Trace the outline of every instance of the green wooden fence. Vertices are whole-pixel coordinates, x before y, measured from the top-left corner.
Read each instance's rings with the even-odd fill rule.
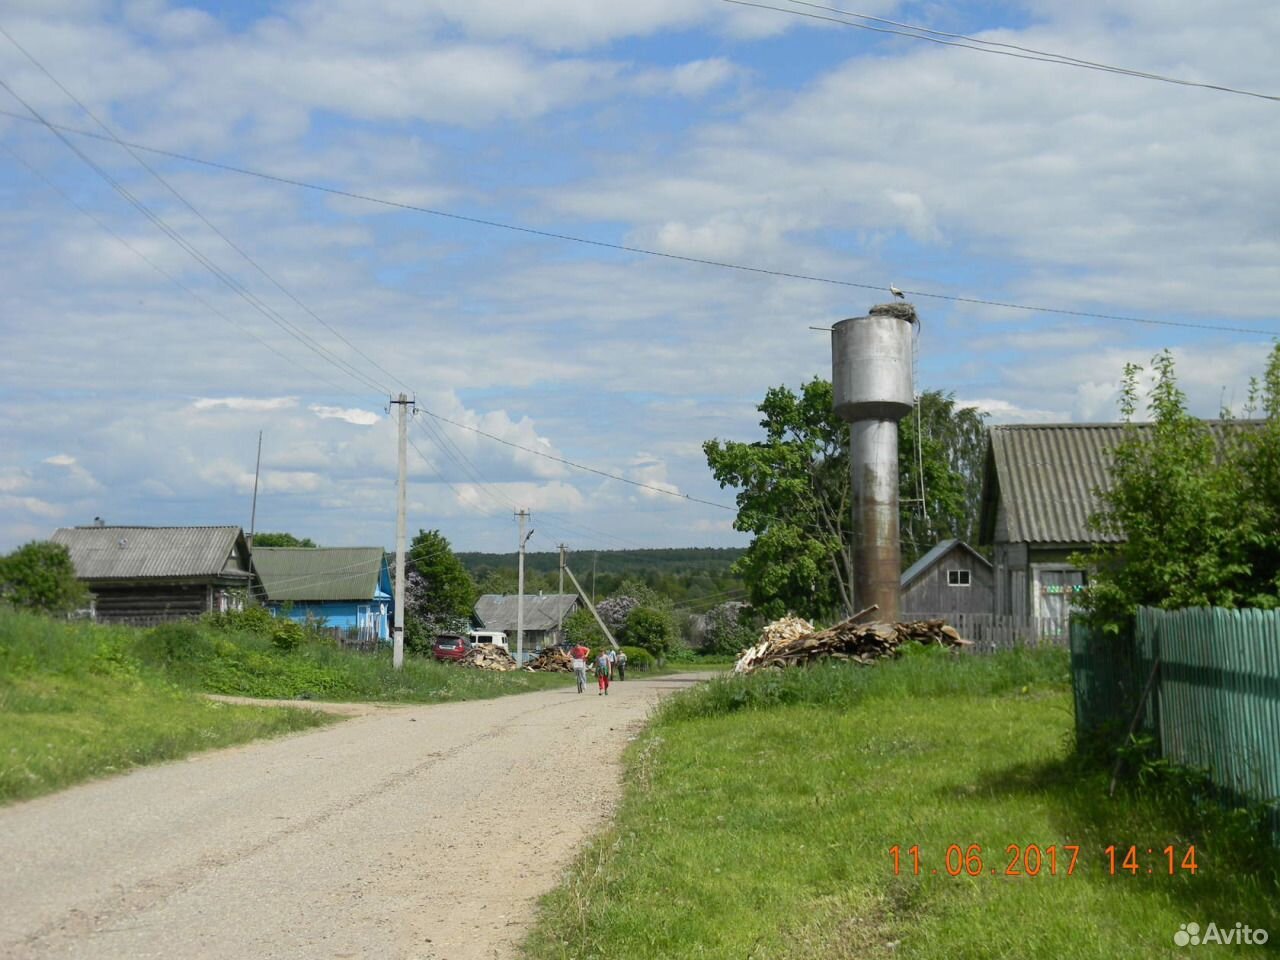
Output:
[[[1157,656],[1160,661],[1149,698],[1142,706],[1140,728],[1156,736],[1162,755],[1173,762],[1207,771],[1217,785],[1237,795],[1270,804],[1280,802],[1280,611],[1208,609],[1169,610],[1140,609],[1132,636],[1103,638],[1072,622],[1071,651],[1077,729],[1082,741],[1100,737],[1119,745],[1133,717]]]

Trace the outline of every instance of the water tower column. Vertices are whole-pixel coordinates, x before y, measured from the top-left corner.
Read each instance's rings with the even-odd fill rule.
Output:
[[[836,414],[850,423],[850,464],[853,496],[852,521],[854,560],[853,597],[855,609],[878,605],[877,619],[892,621],[899,619],[901,559],[898,492],[898,422],[915,405],[912,378],[912,330],[917,317],[911,304],[894,303],[873,307],[867,316],[840,321],[832,327],[833,385]]]

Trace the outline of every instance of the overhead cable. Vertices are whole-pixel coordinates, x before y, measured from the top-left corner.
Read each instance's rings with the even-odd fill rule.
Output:
[[[199,165],[313,191],[391,208],[534,236],[658,258],[787,279],[885,292],[886,285],[841,279],[677,254],[465,215],[356,192],[197,157],[179,152],[128,142],[132,148]],[[1025,312],[1142,324],[1235,333],[1254,336],[1280,337],[1280,331],[1171,320],[1026,304],[908,289],[903,292],[912,296],[959,303],[997,307]],[[94,139],[110,139],[96,132],[42,121],[51,128]],[[0,115],[28,121],[32,118],[0,109]]]
[[[734,5],[774,11],[788,15],[823,21],[883,34],[887,34],[985,53],[1122,75],[1276,102],[1280,102],[1280,96],[1205,82],[1196,81],[1081,59],[1012,44],[984,40],[960,34],[948,33],[801,0],[789,0],[796,4],[841,15],[836,17],[779,7],[750,0],[722,0]],[[843,18],[848,17],[905,28],[900,30],[877,27]]]

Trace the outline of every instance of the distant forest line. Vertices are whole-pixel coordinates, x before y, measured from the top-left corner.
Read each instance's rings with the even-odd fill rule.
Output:
[[[627,581],[639,582],[672,602],[676,607],[694,612],[702,612],[719,602],[745,598],[745,584],[730,568],[746,552],[741,548],[664,548],[650,549],[570,552],[567,564],[589,595],[594,591],[597,600],[617,594]],[[518,559],[516,553],[455,552],[457,556],[485,593],[515,592]],[[559,552],[527,552],[525,556],[526,593],[553,592],[558,588]],[[572,586],[566,576],[564,592],[572,592]]]

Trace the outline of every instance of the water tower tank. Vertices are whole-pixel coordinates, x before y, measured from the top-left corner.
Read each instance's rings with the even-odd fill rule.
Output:
[[[848,422],[869,419],[898,421],[910,411],[914,404],[912,377],[912,336],[916,313],[909,304],[887,304],[871,308],[868,316],[843,320],[834,325],[832,341],[835,412]]]

